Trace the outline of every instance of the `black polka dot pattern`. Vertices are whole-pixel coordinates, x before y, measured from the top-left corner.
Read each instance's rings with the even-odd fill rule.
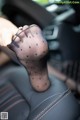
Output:
[[[35,45],[38,46],[38,44]]]
[[[28,47],[31,48],[31,46]]]
[[[33,26],[28,26],[24,27],[24,25],[20,30],[20,34],[18,31],[14,38],[12,39],[14,39],[12,44],[13,44],[14,49],[13,47],[13,49],[21,63],[23,64],[27,70],[29,75],[30,81],[31,84],[34,89],[39,92],[42,92],[48,89],[50,84],[50,82],[48,78],[47,71],[47,62],[44,58],[44,60],[42,60],[44,57],[48,52],[48,45],[46,41],[47,40],[42,39],[43,36],[42,36],[40,28],[36,25],[31,25]],[[22,61],[24,60],[24,65],[23,63]]]

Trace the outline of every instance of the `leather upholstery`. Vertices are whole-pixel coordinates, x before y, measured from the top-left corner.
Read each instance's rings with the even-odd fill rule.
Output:
[[[79,118],[80,114],[80,107],[78,103],[74,97],[71,92],[64,83],[58,80],[58,79],[51,75],[49,76],[51,81],[51,86],[46,92],[40,93],[37,92],[32,89],[30,85],[28,75],[27,77],[26,70],[22,67],[13,67],[15,68],[10,68],[5,70],[1,75],[2,80],[0,80],[0,92],[2,88],[3,90],[4,92],[1,92],[0,97],[0,102],[1,106],[0,105],[0,112],[4,111],[6,109],[9,114],[9,120],[46,120],[76,120]],[[5,90],[4,86],[5,88],[6,86],[6,91],[4,91]],[[1,97],[1,93],[2,95],[4,97]],[[3,78],[6,77],[6,80]],[[2,105],[4,106],[2,107],[1,107]],[[10,107],[11,106],[13,107]]]
[[[0,112],[9,112],[9,116],[8,114],[9,118],[9,120],[24,120],[28,117],[29,113],[29,107],[27,103],[26,102],[26,101],[20,94],[12,84],[4,79],[0,79]]]

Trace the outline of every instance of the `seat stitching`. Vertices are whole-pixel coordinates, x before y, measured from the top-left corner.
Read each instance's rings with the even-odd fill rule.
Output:
[[[7,85],[0,89],[0,93],[4,91],[6,88],[10,86],[10,84]]]
[[[53,108],[59,103],[60,103],[60,101],[65,97],[66,97],[72,92],[67,93],[65,96],[62,96],[64,97],[61,99],[48,109],[46,110],[48,111],[44,111],[46,112],[42,114],[44,115],[40,116],[41,117],[37,119],[40,120],[41,120],[42,116],[43,118],[44,116],[45,115]]]
[[[20,103],[26,101],[23,99],[21,99],[17,101],[16,102],[9,106],[5,109],[1,112],[5,112],[9,110],[15,106],[16,105]]]
[[[40,112],[33,120],[38,120],[41,119],[42,116],[44,116],[51,108],[54,107],[56,104],[58,104],[63,98],[66,97],[68,94],[72,93],[70,91],[69,89],[65,92],[66,93],[61,95],[54,101],[49,104],[44,110]],[[40,116],[40,118],[38,118]],[[49,107],[51,107],[49,108]],[[44,113],[45,112],[45,113]],[[42,114],[43,114],[43,115]],[[42,116],[41,116],[42,115]]]
[[[32,112],[42,104],[47,100],[51,99],[51,98],[56,96],[59,95],[60,97],[61,93],[59,93],[57,94],[52,95],[44,100],[33,109]]]
[[[11,85],[10,87],[5,90],[7,91],[5,91],[1,94],[0,95],[1,96],[8,92],[9,91],[13,89],[13,87]]]
[[[55,101],[51,102],[47,107],[36,116],[33,120],[36,120],[42,113],[43,115],[43,111],[44,113],[46,109],[53,103],[54,104],[56,100],[60,98],[61,95],[59,95],[58,98],[55,99]]]
[[[12,99],[19,97],[21,95],[18,94],[12,97],[7,101],[3,104],[1,106],[0,104],[0,109],[5,105],[10,102],[12,101],[10,100],[14,100]]]
[[[64,92],[60,93],[54,94],[50,96],[44,100],[31,111],[33,111],[42,104],[44,104],[42,103],[49,99],[55,96],[60,95],[58,97],[66,92],[65,90]],[[56,100],[56,99],[55,98],[55,100]]]

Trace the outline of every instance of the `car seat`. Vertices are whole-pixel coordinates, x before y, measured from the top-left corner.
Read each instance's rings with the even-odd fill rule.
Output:
[[[13,67],[7,68],[2,72],[0,74],[1,74],[0,77],[0,112],[8,112],[9,120],[50,120],[78,120],[78,119],[80,115],[80,107],[77,101],[67,86],[61,81],[56,78],[52,75],[49,75],[50,80],[51,82],[51,86],[47,91],[43,92],[40,93],[33,90],[29,82],[29,79],[26,71],[23,67],[19,66],[20,67]]]

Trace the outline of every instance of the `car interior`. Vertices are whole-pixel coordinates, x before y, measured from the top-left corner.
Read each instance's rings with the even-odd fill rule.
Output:
[[[5,0],[1,0],[1,15],[9,20],[13,23],[18,27],[26,25],[36,24],[37,25],[41,28],[42,32],[42,33],[48,44],[49,50],[47,60],[47,64],[48,76],[51,82],[50,86],[46,91],[42,92],[38,92],[33,89],[29,81],[29,77],[28,72],[24,67],[19,61],[14,51],[12,50],[8,47],[1,47],[0,45],[0,112],[8,112],[8,120],[80,120],[80,51],[80,6],[80,2],[79,2],[75,0],[63,0],[65,1],[59,0]],[[73,3],[75,2],[75,4],[70,4],[70,2]],[[69,2],[66,4],[64,3]]]

